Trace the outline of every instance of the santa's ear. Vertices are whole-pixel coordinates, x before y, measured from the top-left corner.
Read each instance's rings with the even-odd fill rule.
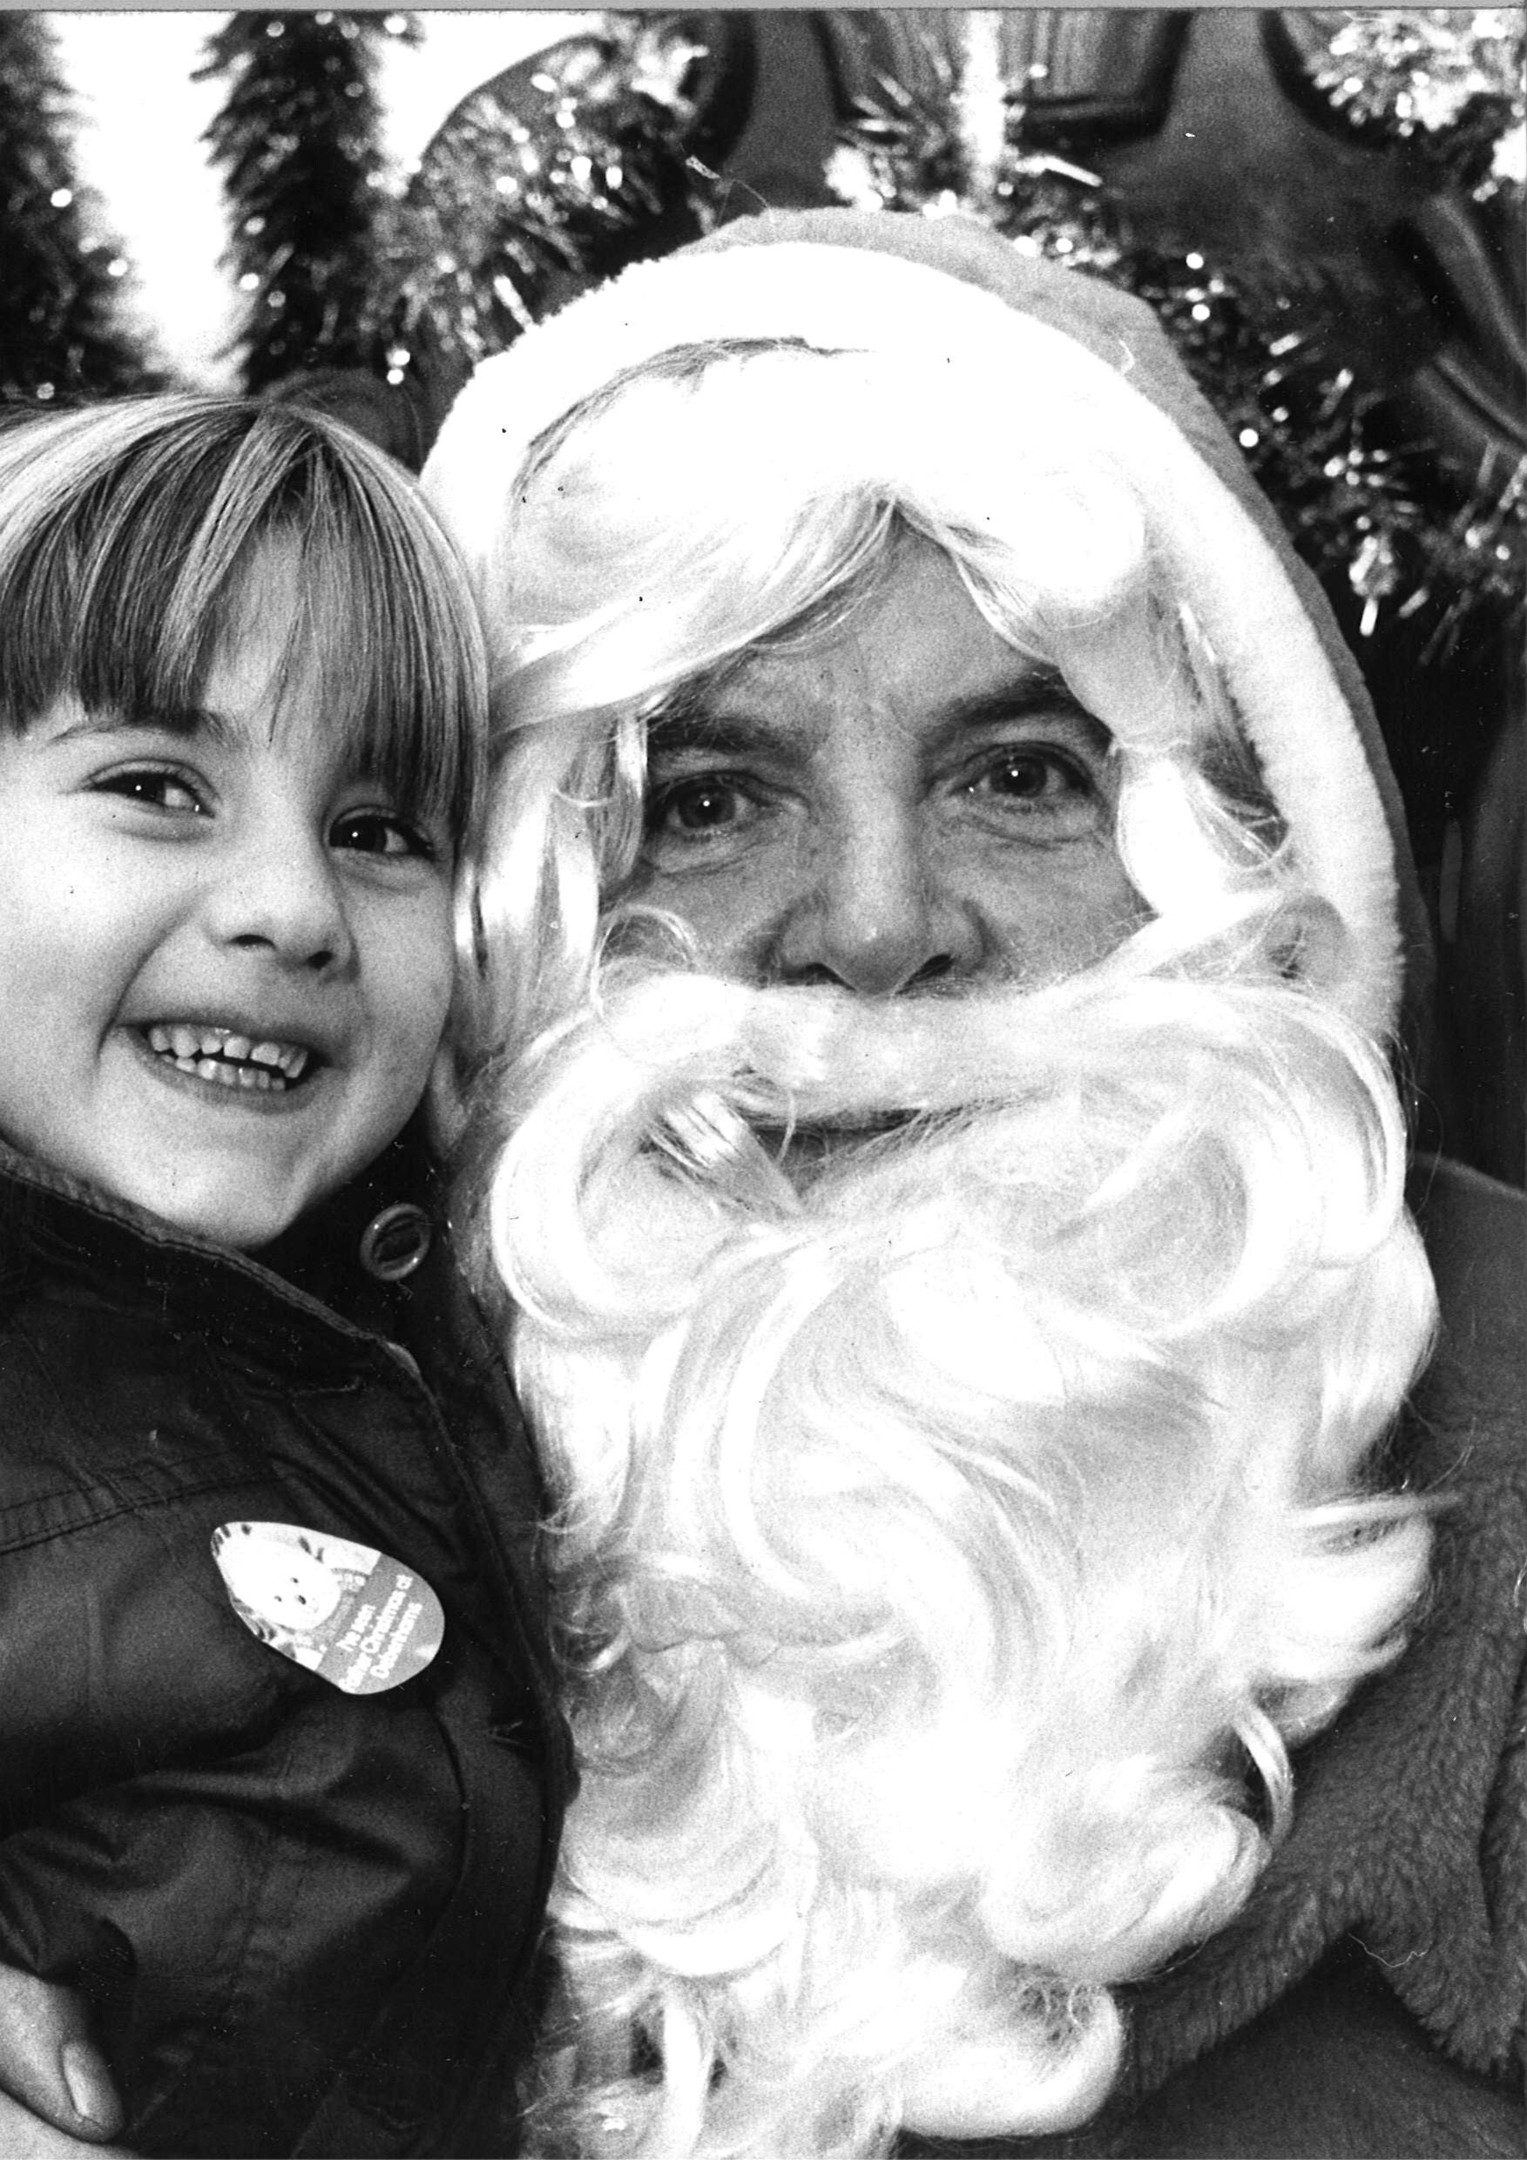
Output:
[[[488,1042],[487,997],[481,958],[482,942],[474,882],[466,875],[460,879],[456,907],[457,971],[450,1010],[425,1090],[423,1104],[431,1145],[442,1160],[453,1152],[465,1129],[467,1087]]]
[[[433,1151],[443,1160],[454,1152],[465,1130],[466,1114],[462,1060],[449,1029],[432,1065],[424,1096],[426,1122]]]

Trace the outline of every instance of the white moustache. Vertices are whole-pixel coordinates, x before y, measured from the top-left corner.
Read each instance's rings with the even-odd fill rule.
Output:
[[[1281,1270],[1292,1241],[1336,1259],[1366,1244],[1375,1210],[1392,1215],[1403,1175],[1404,1143],[1392,1086],[1376,1047],[1304,990],[1259,974],[1241,980],[1158,972],[1164,933],[1075,978],[1037,990],[1006,987],[877,1002],[831,988],[754,987],[691,971],[621,962],[607,970],[597,1000],[509,1078],[507,1099],[521,1114],[491,1180],[489,1236],[507,1287],[523,1306],[553,1319],[570,1293],[604,1312],[653,1313],[642,1284],[698,1279],[666,1249],[659,1269],[641,1243],[622,1257],[603,1234],[609,1221],[641,1222],[633,1187],[641,1187],[652,1240],[687,1239],[694,1262],[741,1218],[784,1226],[806,1208],[841,1207],[847,1182],[915,1149],[928,1159],[964,1133],[964,1160],[986,1149],[1014,1191],[1026,1180],[1054,1186],[1054,1163],[1076,1165],[1069,1205],[1082,1212],[1106,1196],[1108,1178],[1147,1182],[1178,1156],[1217,1176],[1203,1137],[1234,1123],[1246,1161],[1286,1162],[1290,1131],[1303,1135],[1305,1158],[1324,1157],[1313,1215],[1282,1207],[1281,1178],[1250,1186],[1246,1205],[1265,1231],[1247,1244]],[[786,1143],[825,1132],[840,1139],[827,1153]],[[873,1147],[845,1150],[843,1133],[871,1137]]]
[[[1255,895],[1226,898],[1213,924],[1198,915],[1190,932],[1174,923],[1153,920],[1087,971],[1040,987],[982,982],[889,999],[870,999],[836,987],[758,986],[639,959],[607,963],[590,1007],[564,1029],[543,1064],[556,1067],[566,1046],[601,1047],[611,1060],[611,1091],[632,1090],[648,1098],[681,1092],[690,1076],[720,1074],[739,1114],[753,1123],[866,1127],[917,1113],[938,1115],[1052,1085],[1088,1055],[1105,1058],[1111,1040],[1131,1059],[1157,1034],[1206,1035],[1205,1048],[1236,1048],[1245,1014],[1294,971],[1306,984],[1326,957],[1332,930],[1319,907]],[[1296,999],[1318,1026],[1324,1001],[1314,991]],[[1214,1020],[1200,993],[1205,982],[1224,992]],[[1338,1021],[1333,1032],[1345,1046],[1358,1038]]]

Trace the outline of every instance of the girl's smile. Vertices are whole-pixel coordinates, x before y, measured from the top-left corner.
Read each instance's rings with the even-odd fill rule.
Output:
[[[210,668],[198,713],[127,718],[60,699],[23,734],[0,738],[0,808],[8,838],[0,863],[0,1133],[27,1152],[198,1235],[247,1249],[267,1243],[376,1157],[420,1101],[443,1031],[453,983],[450,843],[419,825],[326,737],[322,705],[297,668],[276,696],[298,594],[286,554],[267,548],[250,568],[244,622]]]
[[[149,1050],[183,1074],[228,1087],[282,1092],[316,1072],[312,1051],[300,1045],[259,1040],[225,1027],[177,1023],[171,1026],[156,1024],[145,1030]]]

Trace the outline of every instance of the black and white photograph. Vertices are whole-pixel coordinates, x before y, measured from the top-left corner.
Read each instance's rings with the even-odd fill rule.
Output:
[[[0,30],[0,2160],[1527,2160],[1527,8],[14,9]]]

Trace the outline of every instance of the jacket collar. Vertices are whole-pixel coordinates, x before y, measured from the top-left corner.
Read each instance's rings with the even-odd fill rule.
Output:
[[[381,1209],[400,1200],[415,1203],[439,1226],[442,1195],[422,1137],[410,1129],[370,1169],[260,1254],[245,1254],[181,1231],[151,1213],[0,1143],[0,1281],[44,1264],[93,1283],[111,1280],[114,1293],[142,1299],[159,1308],[171,1300],[182,1324],[205,1327],[222,1341],[258,1351],[276,1343],[280,1358],[332,1360],[335,1335],[365,1338],[402,1334],[410,1297],[408,1282],[379,1282],[362,1267],[359,1248],[365,1229]]]

